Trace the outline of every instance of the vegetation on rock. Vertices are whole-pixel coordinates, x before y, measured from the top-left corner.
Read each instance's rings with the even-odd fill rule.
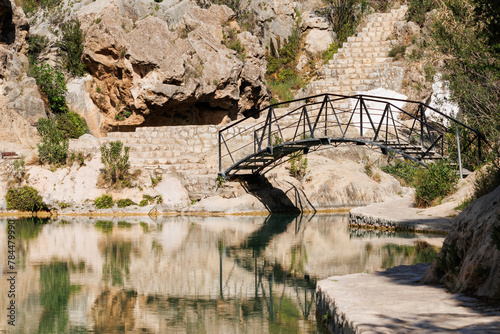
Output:
[[[443,198],[453,192],[458,181],[458,176],[455,168],[446,160],[440,160],[437,162],[428,164],[426,168],[422,168],[415,164],[403,162],[396,160],[395,165],[382,167],[383,172],[391,174],[400,180],[403,185],[410,186],[415,189],[415,198],[417,206],[422,207],[426,207],[437,204]]]
[[[8,210],[13,210],[28,211],[32,212],[46,209],[46,206],[44,205],[42,197],[39,195],[37,190],[31,187],[27,186],[22,187],[10,188],[5,196]]]
[[[130,164],[129,159],[129,155],[130,147],[124,147],[122,141],[113,141],[108,144],[110,145],[105,144],[101,145],[100,149],[101,151],[101,161],[104,165],[104,169],[101,170],[103,177],[113,185],[115,185],[121,181],[125,181],[127,176],[129,175]]]
[[[304,177],[307,173],[308,159],[303,155],[302,151],[299,151],[294,153],[290,155],[290,161],[289,159],[290,167],[290,175],[300,180],[304,178]]]
[[[112,197],[113,196],[104,194],[100,197],[96,198],[94,201],[94,205],[99,209],[105,209],[110,208],[114,206],[114,202]]]
[[[120,208],[122,208],[127,207],[133,205],[137,205],[131,199],[127,198],[125,199],[120,199],[116,201],[117,206]]]
[[[37,126],[38,131],[41,136],[41,143],[37,145],[38,147],[39,157],[41,162],[56,165],[60,165],[66,162],[68,150],[68,141],[61,130],[57,126],[55,121],[51,119],[39,119]]]
[[[63,133],[64,138],[68,139],[69,138],[73,138],[77,139],[84,134],[88,133],[88,127],[86,121],[77,113],[72,111],[68,111],[68,112],[56,115],[56,125],[59,130]]]
[[[413,182],[413,186],[415,189],[415,194],[417,206],[422,207],[430,206],[453,192],[458,181],[458,177],[456,169],[446,160],[440,160],[438,161],[427,165],[427,168],[421,168],[416,171]]]
[[[63,54],[63,59],[64,69],[73,76],[81,76],[85,74],[85,66],[81,60],[83,49],[83,45],[84,39],[82,31],[80,27],[80,21],[73,19],[61,25],[61,39],[55,45],[59,47]]]
[[[422,63],[426,81],[433,81],[434,74],[438,72],[443,74],[442,78],[449,88],[451,93],[451,100],[460,107],[460,120],[473,128],[479,129],[487,136],[490,141],[495,142],[500,136],[500,63],[499,53],[500,49],[500,9],[487,0],[453,0],[449,1],[411,0],[408,7],[407,20],[417,23],[423,29],[424,37],[417,40],[412,38],[410,43],[413,51],[409,55],[409,60],[415,63],[413,68]],[[478,160],[478,147],[469,147],[469,154],[465,154],[462,158],[467,168],[477,168],[485,162]],[[473,139],[470,134],[459,132],[462,137],[469,140]],[[489,149],[486,145],[482,145],[483,156],[487,155]]]
[[[277,46],[275,46],[272,39],[266,53],[267,66],[266,77],[272,97],[271,103],[276,103],[282,101],[292,100],[294,97],[293,91],[303,87],[304,83],[302,79],[298,74],[296,69],[298,54],[300,49],[301,37],[299,25],[300,23],[300,17],[296,23],[288,40],[282,47],[279,37],[277,40]]]
[[[43,64],[39,66],[37,64],[33,63],[30,70],[32,75],[35,79],[41,91],[47,99],[47,103],[50,109],[54,113],[63,113],[68,111],[65,95],[67,91],[64,74],[60,71],[47,64]]]

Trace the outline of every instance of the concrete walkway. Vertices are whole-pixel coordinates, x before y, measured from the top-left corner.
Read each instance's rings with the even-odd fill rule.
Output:
[[[354,208],[350,212],[350,223],[356,225],[369,225],[381,228],[392,228],[404,230],[429,231],[437,231],[445,233],[450,229],[452,222],[452,218],[459,212],[453,209],[458,205],[457,202],[449,202],[438,206],[425,209],[414,207],[414,196],[412,192],[408,190],[402,197],[381,203],[375,203],[367,206]]]
[[[411,266],[401,266],[371,274],[357,274],[332,277],[318,282],[316,291],[318,319],[326,325],[331,333],[439,333],[447,332],[464,333],[500,333],[500,308],[489,307],[482,304],[476,299],[459,294],[452,294],[447,292],[444,287],[421,285],[418,281],[429,265],[425,264]]]

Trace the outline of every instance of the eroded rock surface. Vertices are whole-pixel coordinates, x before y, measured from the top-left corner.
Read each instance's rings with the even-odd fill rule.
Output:
[[[0,134],[0,141],[21,144],[34,145],[37,141],[37,132],[34,126],[39,118],[46,117],[44,105],[37,88],[35,80],[26,74],[28,60],[26,56],[27,48],[25,38],[28,31],[28,23],[21,9],[9,0],[1,0],[0,5],[0,126],[2,130]]]
[[[449,286],[453,291],[466,292],[475,295],[496,298],[500,295],[500,254],[499,245],[495,245],[492,241],[493,230],[500,227],[500,187],[493,192],[478,199],[468,207],[455,219],[454,227],[445,239],[442,250],[437,259],[426,272],[422,279],[423,283],[443,283]]]
[[[185,1],[175,4],[168,2],[153,5],[140,2],[114,0],[94,2],[81,6],[75,13],[82,23],[82,27],[86,35],[83,59],[93,78],[86,88],[93,102],[99,109],[103,119],[95,122],[105,131],[119,125],[121,129],[138,125],[219,124],[228,117],[234,119],[239,114],[259,107],[268,99],[263,77],[265,69],[264,50],[256,37],[247,32],[240,33],[234,12],[226,6],[213,5],[207,8],[200,8],[195,2]]]

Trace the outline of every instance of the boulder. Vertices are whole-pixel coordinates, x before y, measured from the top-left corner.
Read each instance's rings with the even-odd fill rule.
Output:
[[[311,29],[308,33],[305,40],[305,44],[306,50],[314,54],[321,53],[327,50],[334,41],[331,30]]]

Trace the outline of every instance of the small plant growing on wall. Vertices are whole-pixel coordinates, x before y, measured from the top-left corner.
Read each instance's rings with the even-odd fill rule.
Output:
[[[304,154],[300,151],[294,153],[290,155],[290,161],[289,159],[290,167],[290,175],[298,179],[299,180],[303,179],[307,173],[307,170],[308,162],[307,158],[302,155]]]
[[[104,167],[101,171],[103,176],[105,180],[109,182],[113,185],[115,185],[121,181],[126,181],[126,178],[129,174],[130,165],[129,158],[129,147],[124,147],[122,141],[114,141],[109,143],[109,145],[105,144],[101,145],[101,161],[104,165]]]

